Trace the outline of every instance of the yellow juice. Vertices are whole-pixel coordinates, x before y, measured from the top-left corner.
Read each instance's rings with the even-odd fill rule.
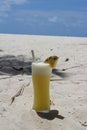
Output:
[[[50,68],[48,64],[42,63],[41,64],[37,63],[33,63],[32,68],[32,77],[34,92],[34,98],[33,109],[37,111],[41,111],[50,110],[50,96],[49,92],[50,80]]]

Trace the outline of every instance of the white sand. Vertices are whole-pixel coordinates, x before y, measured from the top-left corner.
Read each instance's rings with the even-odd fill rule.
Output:
[[[87,130],[87,38],[67,37],[53,37],[47,36],[13,35],[7,35],[1,34],[0,37],[0,130]],[[45,60],[48,56],[55,55],[59,56],[59,61],[57,65],[57,68],[59,71],[58,75],[53,75],[52,79],[57,79],[57,81],[51,81],[50,86],[51,109],[51,112],[48,114],[37,114],[33,109],[32,111],[33,99],[33,88],[31,78],[31,74],[29,74],[28,70],[29,70],[28,66],[30,58],[32,58],[31,53],[32,48],[34,50],[36,57],[41,59],[41,61]],[[25,86],[24,90],[22,94],[15,98],[14,102],[11,105],[11,98],[19,91],[21,87],[23,87]],[[15,70],[10,66],[21,67],[25,69],[19,71]],[[65,69],[67,70],[63,71],[61,71]],[[69,61],[64,61],[67,60]]]

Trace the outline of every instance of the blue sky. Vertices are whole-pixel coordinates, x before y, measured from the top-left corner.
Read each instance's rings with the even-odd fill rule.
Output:
[[[0,33],[22,34],[40,35],[44,35],[63,36],[74,36],[87,37],[87,0],[0,0]]]

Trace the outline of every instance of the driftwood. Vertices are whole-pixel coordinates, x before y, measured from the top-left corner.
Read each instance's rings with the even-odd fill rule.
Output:
[[[63,69],[61,70],[64,71],[75,68],[81,67],[83,65],[78,65],[80,66],[74,66]]]
[[[51,78],[50,81],[59,81],[59,79],[58,78],[54,79]]]
[[[31,52],[33,61],[34,63],[36,59],[35,56],[34,50],[31,50]]]
[[[23,94],[24,88],[30,85],[30,81],[28,84],[22,86],[17,92],[11,99],[11,104],[14,102],[15,98]]]
[[[79,122],[82,126],[87,127],[87,122],[83,122],[83,123],[79,121]]]

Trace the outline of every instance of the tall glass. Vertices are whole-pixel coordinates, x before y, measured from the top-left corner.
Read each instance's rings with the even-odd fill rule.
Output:
[[[32,77],[34,92],[34,98],[33,109],[37,111],[42,112],[49,111],[50,109],[50,96],[49,92],[50,80],[50,74],[51,70],[49,64],[44,63],[40,62],[42,63],[32,63]]]

